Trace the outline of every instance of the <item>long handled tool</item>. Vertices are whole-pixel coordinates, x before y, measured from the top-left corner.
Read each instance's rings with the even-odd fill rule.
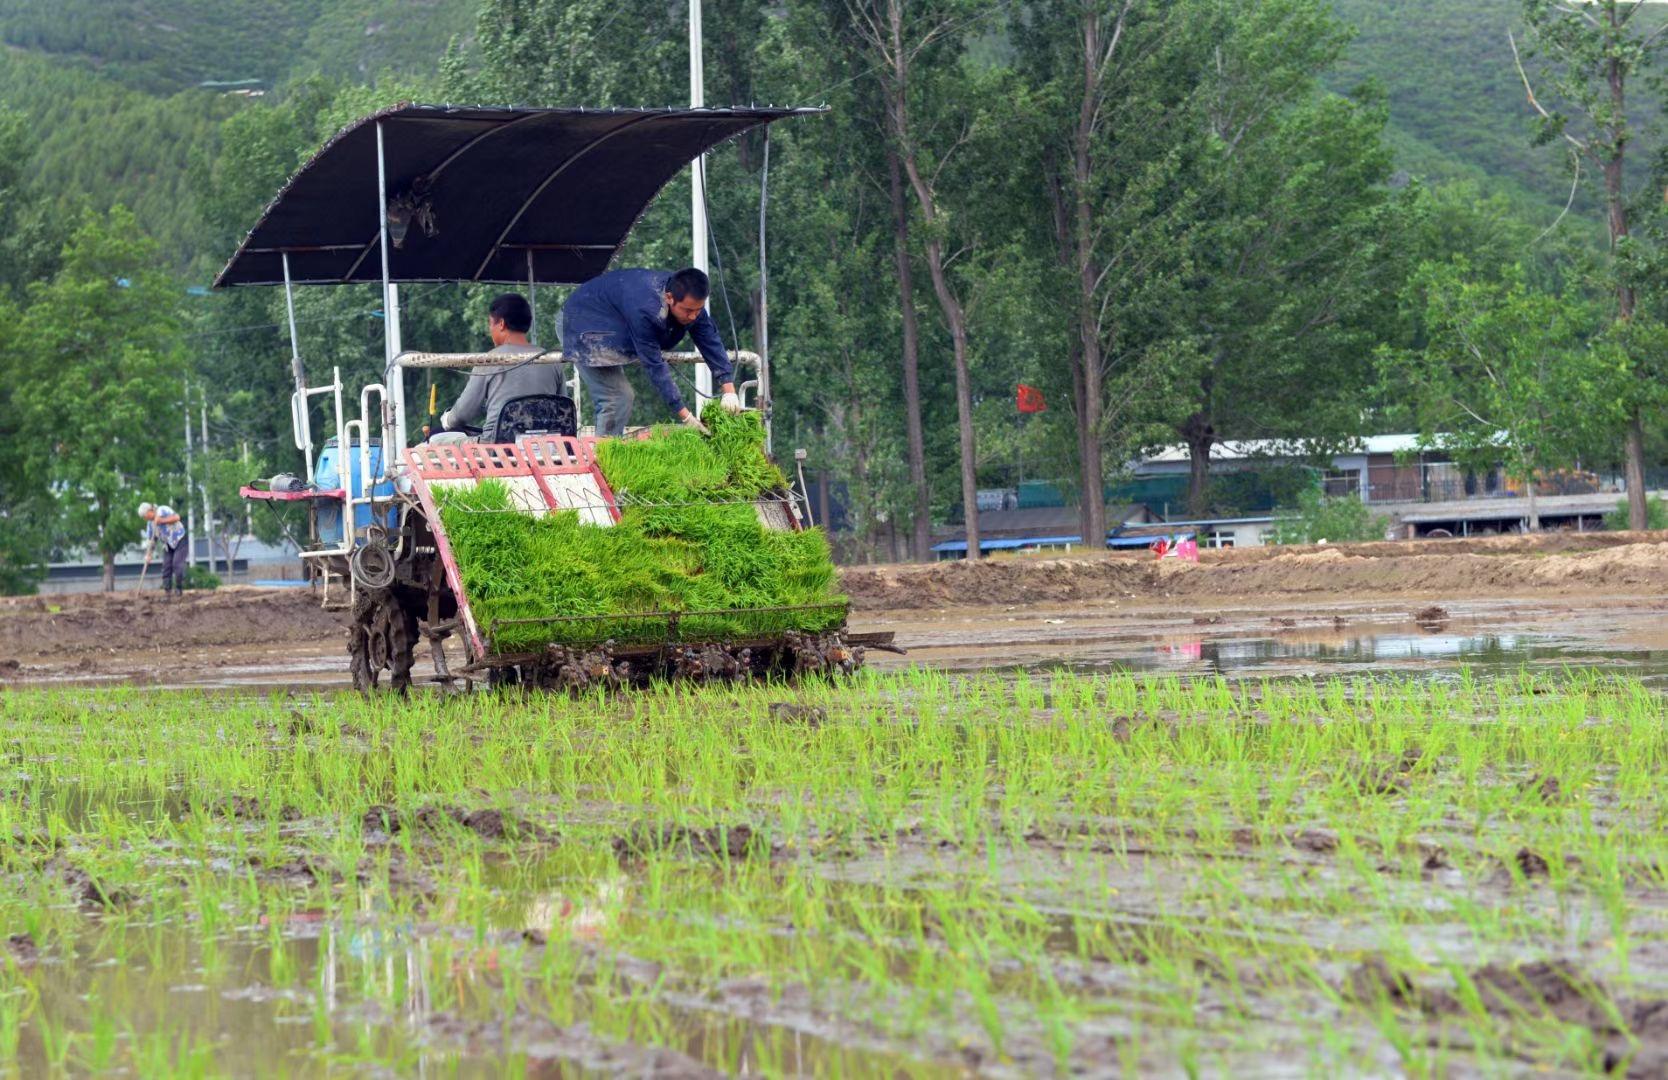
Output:
[[[148,571],[148,567],[154,552],[154,537],[147,545],[138,587],[141,591]]]

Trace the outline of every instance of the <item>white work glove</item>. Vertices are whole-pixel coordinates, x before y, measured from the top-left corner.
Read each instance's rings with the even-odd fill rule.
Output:
[[[686,410],[681,418],[683,424],[706,436],[710,436],[711,432],[702,422],[698,416],[691,411]]]
[[[721,400],[721,407],[727,413],[733,415],[744,411],[739,395],[733,391],[723,393]]]

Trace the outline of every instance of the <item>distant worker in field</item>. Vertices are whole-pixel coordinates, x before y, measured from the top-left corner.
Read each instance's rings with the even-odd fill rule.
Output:
[[[165,598],[170,598],[174,592],[183,593],[189,553],[186,528],[179,515],[170,506],[141,502],[138,511],[145,523],[146,542],[145,563],[147,567],[159,542],[163,548],[161,567],[163,589]]]
[[[443,413],[439,431],[430,435],[429,441],[436,443],[465,441],[472,437],[460,428],[479,425],[484,441],[493,439],[503,405],[515,399],[535,395],[560,395],[562,390],[559,368],[553,364],[536,364],[531,359],[546,351],[528,341],[533,315],[528,299],[517,293],[505,293],[494,298],[488,308],[488,334],[494,346],[491,355],[526,355],[529,360],[507,366],[483,365],[472,368],[467,386],[454,405]]]
[[[734,414],[743,409],[733,383],[733,366],[706,306],[711,286],[706,273],[691,267],[674,272],[648,269],[623,269],[602,274],[581,285],[566,302],[560,317],[563,356],[573,361],[596,406],[596,434],[601,438],[623,435],[635,400],[625,367],[639,362],[670,410],[682,422],[704,432],[700,419],[684,404],[663,354],[688,335],[721,387],[723,409]]]

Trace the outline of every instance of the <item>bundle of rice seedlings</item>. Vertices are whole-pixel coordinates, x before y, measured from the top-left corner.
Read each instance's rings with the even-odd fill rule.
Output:
[[[629,618],[647,613],[714,612],[681,620],[680,637],[707,640],[831,628],[844,617],[834,566],[822,529],[787,534],[762,527],[752,500],[786,490],[786,479],[763,452],[763,428],[756,414],[732,416],[710,407],[703,418],[713,433],[710,439],[685,428],[658,430],[646,440],[609,440],[598,445],[599,464],[621,505],[622,520],[612,528],[586,525],[570,510],[537,518],[513,511],[507,487],[497,481],[439,492],[441,514],[474,613],[496,652],[526,652],[547,644],[595,641],[644,642],[661,640],[669,629],[665,617]],[[805,605],[841,605],[812,611],[756,613],[737,609],[793,607]],[[603,621],[550,621],[553,616],[611,616]]]

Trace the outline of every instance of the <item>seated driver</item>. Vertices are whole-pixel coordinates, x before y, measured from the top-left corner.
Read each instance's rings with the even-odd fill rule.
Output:
[[[493,345],[492,354],[513,355],[525,354],[529,360],[507,366],[477,366],[471,370],[468,384],[454,405],[441,416],[440,431],[429,436],[430,443],[463,442],[472,437],[458,428],[478,426],[481,430],[480,441],[490,441],[493,437],[503,404],[518,398],[534,395],[560,395],[563,391],[558,365],[533,363],[533,358],[547,351],[528,342],[527,334],[532,324],[532,309],[527,299],[518,293],[505,293],[494,298],[489,306],[488,331]]]

